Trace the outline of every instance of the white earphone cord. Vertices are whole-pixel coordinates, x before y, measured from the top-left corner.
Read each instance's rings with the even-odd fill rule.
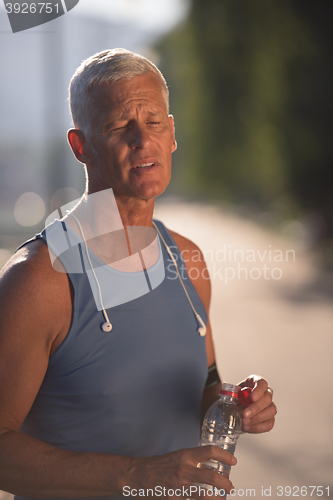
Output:
[[[91,270],[93,273],[98,289],[99,297],[101,305],[103,310],[103,314],[106,322],[110,324],[111,326],[111,323],[108,316],[103,302],[101,289],[100,286],[99,282],[92,264],[86,241],[81,224],[80,223],[76,216],[72,213],[70,213],[77,223],[81,234],[81,237],[85,245],[86,252],[87,256],[90,266]]]
[[[112,325],[107,314],[103,301],[101,288],[99,282],[92,264],[88,248],[81,224],[80,223],[76,216],[68,211],[68,212],[76,221],[80,231],[81,237],[85,245],[86,252],[88,260],[96,282],[98,289],[99,297],[102,308],[102,310],[106,323],[101,326],[104,331],[109,331],[112,329]],[[153,222],[154,227],[162,241],[175,266],[180,282],[183,288],[190,305],[197,320],[201,326],[199,327],[198,331],[201,337],[206,335],[206,326],[203,321],[201,317],[197,312],[190,298],[179,272],[178,266],[176,261],[169,247],[165,241],[163,237],[155,223]]]
[[[163,242],[165,247],[173,262],[175,267],[181,284],[193,311],[197,319],[201,326],[199,329],[200,336],[204,336],[206,333],[206,326],[203,321],[199,314],[197,312],[192,302],[186,289],[180,274],[179,271],[177,263],[169,247],[165,241],[163,237],[155,223],[153,222],[154,227]]]

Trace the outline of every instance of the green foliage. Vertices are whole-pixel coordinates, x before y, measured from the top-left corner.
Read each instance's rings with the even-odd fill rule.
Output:
[[[173,188],[175,192],[236,201],[254,200],[259,206],[266,207],[279,200],[294,199],[308,209],[305,193],[318,177],[318,171],[326,171],[324,165],[331,156],[327,141],[328,137],[323,131],[328,124],[328,112],[323,109],[330,99],[332,77],[331,56],[324,33],[330,29],[328,21],[323,27],[321,20],[332,15],[332,2],[312,2],[308,8],[299,0],[193,0],[190,18],[159,45],[162,61],[162,69],[170,86],[172,112],[174,112],[179,149],[175,155]],[[321,113],[314,112],[318,104]]]

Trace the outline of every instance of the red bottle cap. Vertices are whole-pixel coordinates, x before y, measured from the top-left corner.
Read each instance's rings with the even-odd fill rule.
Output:
[[[240,403],[244,406],[249,406],[252,402],[250,394],[251,394],[251,388],[247,387],[243,388],[240,388],[238,392],[238,398]]]
[[[221,389],[220,394],[225,395],[231,396],[232,397],[237,398],[239,393],[238,392],[234,392],[225,390],[222,390]]]

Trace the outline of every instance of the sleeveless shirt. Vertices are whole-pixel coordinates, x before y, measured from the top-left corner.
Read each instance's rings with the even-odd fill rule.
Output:
[[[129,301],[106,308],[113,327],[111,332],[102,332],[101,325],[104,321],[103,314],[97,307],[87,272],[74,272],[70,256],[63,252],[59,257],[66,270],[74,291],[72,324],[66,338],[54,354],[50,357],[47,371],[37,396],[20,429],[24,433],[62,449],[75,451],[96,452],[141,457],[164,454],[175,450],[197,446],[200,432],[200,411],[203,391],[207,375],[207,361],[204,337],[200,337],[197,332],[198,324],[179,279],[174,265],[164,246],[163,242],[159,241],[160,258],[149,271],[152,278],[157,267],[163,265],[165,274],[164,279],[154,287],[150,286],[148,292]],[[195,288],[188,277],[182,255],[170,233],[160,221],[154,221],[175,257],[187,291],[195,308],[206,325],[207,321],[206,312]],[[64,228],[63,222],[56,220],[35,237],[45,241],[48,231],[63,234]],[[67,229],[72,232],[71,238],[76,238],[84,268],[89,266],[85,253],[85,245],[75,232],[67,224]],[[108,266],[109,279],[121,279],[139,273],[121,273]],[[98,258],[90,251],[91,260]]]

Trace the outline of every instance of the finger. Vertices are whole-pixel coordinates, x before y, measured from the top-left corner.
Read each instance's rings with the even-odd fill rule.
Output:
[[[272,400],[273,396],[273,389],[269,387],[268,387],[265,392],[265,394],[268,394],[269,395],[271,400]]]
[[[239,383],[238,385],[243,388],[245,387],[249,387],[252,389],[251,396],[252,401],[254,402],[261,398],[262,396],[268,388],[268,384],[267,381],[260,376],[252,374],[245,380]]]
[[[243,418],[247,419],[250,418],[259,413],[272,404],[272,390],[270,390],[270,391],[266,389],[266,390],[260,398],[260,399],[248,406],[243,412]]]
[[[210,460],[214,460],[218,462],[222,462],[230,465],[234,465],[237,463],[237,459],[229,452],[218,447],[213,445],[206,445],[193,449],[195,457],[193,457],[197,464],[199,461],[200,463],[209,461]]]
[[[255,382],[251,394],[251,398],[253,402],[255,402],[262,398],[265,393],[268,389],[268,384],[266,380],[262,378],[258,378]]]
[[[252,424],[244,426],[242,429],[248,433],[260,433],[269,432],[274,426],[275,420],[274,416],[273,418],[257,424]]]
[[[230,470],[231,466],[237,464],[237,459],[227,451],[213,445],[206,445],[192,450],[195,454],[195,458],[201,460],[197,465],[195,477],[193,480],[194,483],[203,485],[206,484],[216,488],[219,490],[224,490],[227,494],[234,488],[228,477],[230,473],[223,473],[222,470],[221,463],[226,465],[226,471]],[[219,467],[219,473],[213,466]]]
[[[195,481],[195,485],[200,485],[202,489],[204,485],[208,485],[219,490],[223,490],[228,494],[233,488],[233,484],[225,474],[217,472],[212,470],[206,469],[198,469],[198,480]],[[197,493],[197,497],[201,497],[200,493],[206,493],[206,492],[198,489]],[[208,495],[204,495],[205,497]]]
[[[254,388],[259,380],[264,380],[263,377],[253,374],[249,376],[244,380],[237,384],[238,386],[243,387],[249,387],[252,389]]]
[[[272,402],[269,406],[262,411],[255,415],[250,418],[243,418],[242,421],[244,431],[246,426],[251,425],[257,424],[265,421],[274,418],[277,412],[276,407]]]

